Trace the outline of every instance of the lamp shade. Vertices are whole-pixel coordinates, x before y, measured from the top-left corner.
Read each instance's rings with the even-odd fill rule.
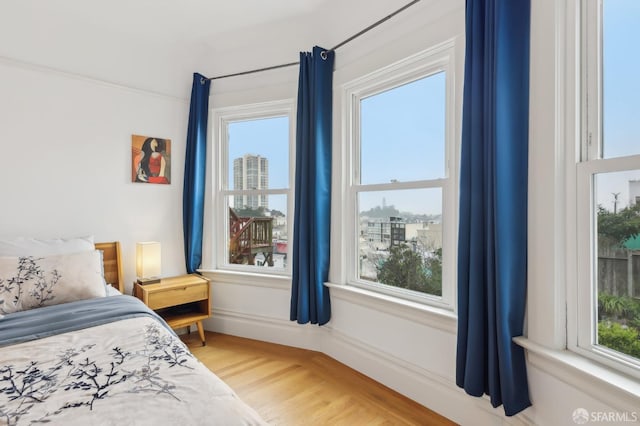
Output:
[[[158,242],[138,242],[136,245],[136,274],[139,280],[159,279],[161,273],[161,244]]]

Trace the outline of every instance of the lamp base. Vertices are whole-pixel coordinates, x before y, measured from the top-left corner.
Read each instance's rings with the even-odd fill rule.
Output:
[[[137,281],[138,284],[143,285],[158,283],[161,281],[161,278],[138,278]]]

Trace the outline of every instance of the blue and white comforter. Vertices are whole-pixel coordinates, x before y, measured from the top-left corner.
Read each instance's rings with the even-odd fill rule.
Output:
[[[265,424],[256,413],[242,402],[230,388],[196,359],[174,333],[139,301],[129,296],[116,296],[66,304],[8,315],[0,319],[0,425],[35,425],[43,423],[58,425],[258,425]]]

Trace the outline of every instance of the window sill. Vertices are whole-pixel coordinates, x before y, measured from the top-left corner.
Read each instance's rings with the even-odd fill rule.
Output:
[[[253,273],[247,272],[234,271],[215,269],[199,269],[198,272],[200,272],[204,275],[211,278],[213,282],[241,285],[247,285],[257,287],[263,287],[284,290],[289,290],[291,287],[291,277],[278,275]]]
[[[529,362],[534,366],[553,375],[560,380],[591,396],[596,399],[604,402],[614,408],[633,411],[640,405],[640,387],[637,380],[568,350],[551,349],[538,344],[525,337],[521,336],[513,339],[515,343],[526,349]]]
[[[331,288],[333,297],[368,307],[372,309],[432,327],[453,334],[457,333],[457,316],[450,310],[422,304],[352,286],[332,283],[325,283],[326,286]],[[200,269],[197,271],[212,279],[213,282],[218,283],[269,288],[289,291],[291,287],[291,277],[214,269]]]
[[[402,299],[395,297],[348,285],[329,283],[324,284],[331,289],[332,297],[365,306],[373,309],[382,312],[445,331],[454,334],[457,332],[457,317],[452,311]]]

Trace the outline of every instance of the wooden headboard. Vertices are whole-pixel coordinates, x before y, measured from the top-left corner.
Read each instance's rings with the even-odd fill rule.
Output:
[[[120,245],[118,241],[114,242],[109,242],[95,243],[96,250],[101,250],[103,253],[104,275],[106,282],[124,294],[124,285],[120,249]]]

